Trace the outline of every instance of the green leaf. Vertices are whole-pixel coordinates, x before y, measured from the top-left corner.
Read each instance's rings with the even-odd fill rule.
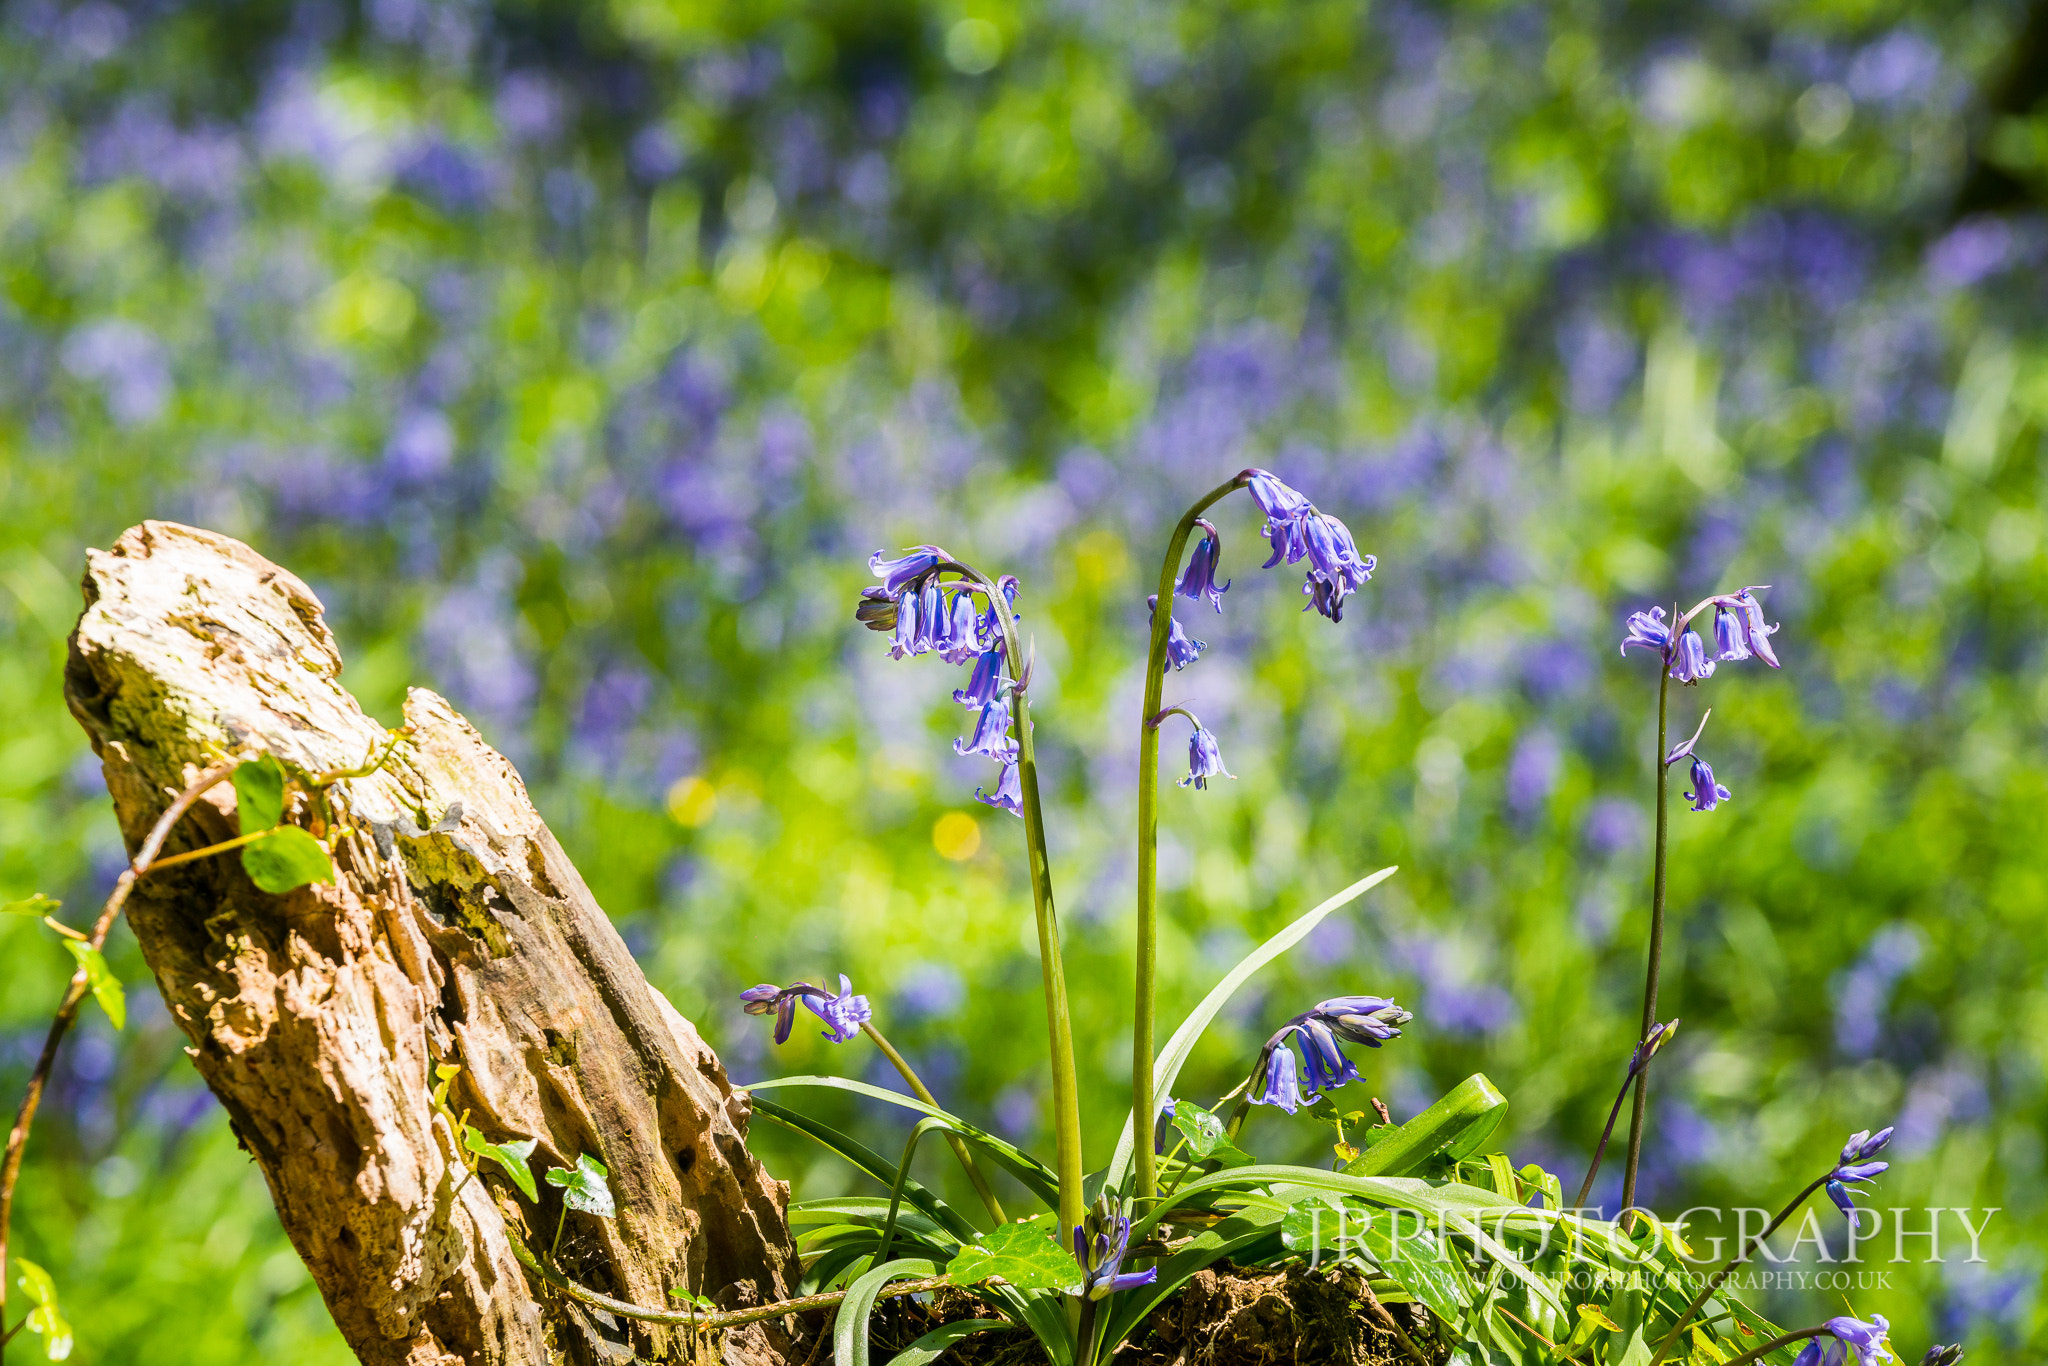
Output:
[[[1195,1044],[1234,993],[1256,973],[1310,933],[1326,916],[1359,897],[1398,870],[1390,866],[1358,881],[1321,903],[1260,945],[1230,970],[1174,1032],[1157,1058],[1154,1069],[1154,1095],[1168,1096]],[[1134,1125],[1128,1114],[1119,1141],[1104,1177],[1104,1189],[1121,1188],[1129,1174],[1135,1153]],[[1147,1119],[1148,1139],[1153,1121]]]
[[[921,1259],[898,1259],[866,1273],[852,1283],[838,1309],[833,1336],[835,1366],[869,1366],[869,1340],[868,1321],[880,1292],[890,1280],[929,1277],[937,1273],[932,1261]]]
[[[574,1169],[552,1168],[546,1174],[547,1183],[563,1188],[565,1204],[570,1208],[608,1219],[616,1217],[616,1205],[607,1183],[608,1169],[589,1154],[581,1154]]]
[[[1011,1327],[1007,1321],[998,1319],[969,1319],[947,1323],[915,1340],[906,1348],[891,1358],[887,1366],[928,1366],[948,1348],[965,1338],[985,1332]]]
[[[0,906],[0,914],[14,914],[34,916],[42,916],[54,914],[61,906],[62,902],[38,892],[27,898],[6,903]]]
[[[241,856],[242,866],[259,889],[272,894],[282,894],[311,883],[333,883],[333,867],[326,848],[304,830],[294,826],[285,826],[274,830],[264,838],[244,847]]]
[[[1226,1166],[1250,1165],[1255,1159],[1231,1142],[1221,1118],[1189,1101],[1176,1101],[1173,1125],[1186,1136],[1188,1148],[1196,1160],[1218,1159]]]
[[[121,985],[108,967],[103,954],[86,943],[66,937],[61,941],[85,972],[93,995],[117,1030],[125,1027],[125,999]]]
[[[28,1259],[16,1257],[13,1262],[18,1274],[17,1283],[34,1306],[24,1322],[27,1330],[42,1337],[46,1358],[55,1361],[67,1360],[73,1348],[73,1331],[60,1312],[53,1280],[43,1268]]]
[[[1368,1149],[1344,1167],[1349,1176],[1386,1176],[1406,1174],[1439,1153],[1455,1158],[1469,1155],[1498,1129],[1509,1102],[1485,1076],[1475,1073],[1418,1115],[1391,1132],[1376,1136]]]
[[[855,1139],[828,1125],[756,1096],[753,1103],[757,1113],[811,1138],[844,1158],[869,1176],[886,1186],[894,1187],[897,1166]],[[941,1226],[957,1241],[963,1244],[972,1243],[978,1236],[974,1227],[929,1190],[913,1179],[903,1183],[903,1198]]]
[[[1070,1249],[1060,1246],[1048,1224],[1035,1219],[1006,1223],[984,1236],[979,1244],[964,1247],[946,1267],[946,1279],[962,1287],[979,1285],[998,1277],[1020,1290],[1077,1290],[1081,1274]]]
[[[279,825],[283,814],[286,773],[277,759],[267,754],[243,762],[234,770],[231,780],[236,793],[240,834],[248,835],[273,829]]]
[[[537,1201],[538,1194],[528,1161],[536,1146],[536,1140],[529,1138],[501,1144],[487,1141],[479,1131],[465,1124],[462,1137],[464,1145],[470,1152],[492,1159],[500,1165],[529,1201]]]

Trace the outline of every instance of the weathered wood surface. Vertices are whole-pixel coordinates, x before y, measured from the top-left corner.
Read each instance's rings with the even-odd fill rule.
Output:
[[[274,898],[254,889],[230,854],[145,879],[128,916],[169,1008],[191,1039],[193,1059],[266,1176],[283,1222],[347,1340],[366,1364],[668,1361],[715,1350],[731,1363],[780,1363],[788,1345],[773,1322],[696,1345],[680,1332],[598,1319],[531,1284],[509,1250],[508,1220],[545,1246],[561,1208],[551,1187],[530,1207],[500,1179],[464,1181],[448,1127],[429,1103],[437,1064],[462,1066],[451,1102],[492,1139],[537,1138],[536,1171],[592,1152],[610,1167],[618,1220],[571,1214],[560,1261],[581,1282],[637,1303],[668,1306],[670,1287],[706,1289],[730,1308],[783,1298],[796,1276],[783,1186],[745,1150],[748,1108],[699,1034],[649,984],[529,800],[518,774],[438,695],[415,688],[404,709],[413,730],[382,771],[332,788],[337,818],[353,829],[336,848],[337,881]],[[171,523],[145,522],[90,558],[65,681],[71,709],[93,739],[131,849],[177,789],[222,752],[257,746],[310,773],[358,766],[385,735],[341,685],[341,657],[310,589],[236,540]],[[232,790],[223,784],[180,826],[171,851],[236,835]]]

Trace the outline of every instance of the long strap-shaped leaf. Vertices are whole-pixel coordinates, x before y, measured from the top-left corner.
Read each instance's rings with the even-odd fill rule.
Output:
[[[926,1278],[937,1274],[934,1263],[925,1259],[899,1259],[869,1271],[853,1282],[839,1307],[834,1327],[834,1366],[869,1366],[869,1341],[868,1320],[881,1290],[890,1280]]]
[[[893,1186],[897,1168],[865,1145],[838,1130],[799,1113],[757,1098],[753,1105],[758,1113],[810,1137],[843,1157],[881,1184]],[[979,1237],[973,1226],[922,1185],[914,1181],[905,1181],[902,1196],[934,1220],[956,1239],[964,1243],[974,1242]]]
[[[1057,1208],[1058,1175],[1043,1163],[1004,1140],[951,1113],[904,1094],[845,1078],[811,1075],[771,1079],[737,1088],[751,1092],[779,1087],[812,1086],[836,1089],[883,1101],[945,1122],[947,1129],[984,1150],[1044,1202],[1048,1208]]]
[[[1195,1044],[1235,992],[1257,972],[1309,934],[1326,916],[1359,897],[1398,870],[1391,866],[1358,881],[1314,908],[1260,945],[1230,970],[1176,1030],[1160,1053],[1154,1066],[1154,1095],[1166,1097]],[[1133,1122],[1128,1115],[1115,1152],[1105,1174],[1104,1187],[1121,1189],[1130,1172],[1135,1153]],[[1149,1137],[1152,1125],[1148,1116],[1145,1128]]]
[[[886,1258],[895,1234],[905,1185],[918,1145],[926,1133],[947,1128],[946,1121],[936,1117],[927,1117],[914,1126],[909,1136],[892,1187],[888,1212],[875,1255],[877,1263]]]
[[[889,1361],[888,1366],[928,1366],[949,1347],[967,1337],[1012,1326],[1006,1321],[999,1319],[971,1319],[947,1323],[917,1339]]]
[[[1470,1154],[1500,1126],[1509,1102],[1485,1076],[1476,1073],[1395,1130],[1382,1136],[1343,1169],[1352,1176],[1402,1176],[1439,1152],[1458,1158]]]

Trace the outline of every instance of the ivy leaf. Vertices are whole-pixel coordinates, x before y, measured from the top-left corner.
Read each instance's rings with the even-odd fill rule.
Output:
[[[304,830],[295,826],[285,826],[273,830],[264,838],[244,847],[241,856],[242,866],[258,888],[272,894],[282,894],[311,883],[333,883],[333,866],[325,847]]]
[[[44,1339],[44,1348],[47,1360],[60,1361],[69,1358],[73,1345],[73,1331],[59,1309],[53,1280],[43,1268],[28,1259],[16,1257],[13,1264],[19,1273],[17,1283],[34,1306],[22,1325]]]
[[[1196,1160],[1217,1159],[1226,1167],[1250,1165],[1254,1160],[1235,1145],[1228,1137],[1223,1122],[1215,1115],[1189,1101],[1181,1100],[1176,1103],[1173,1119],[1174,1126],[1187,1138],[1188,1148]]]
[[[237,812],[241,834],[246,835],[274,829],[282,819],[286,778],[285,770],[276,758],[267,754],[243,762],[234,770],[231,779],[237,798]]]
[[[479,1130],[464,1124],[462,1137],[465,1148],[477,1155],[490,1158],[499,1164],[529,1201],[537,1202],[538,1194],[528,1161],[536,1146],[536,1140],[529,1138],[501,1144],[488,1142]]]
[[[52,915],[60,908],[62,903],[41,893],[36,893],[27,898],[6,903],[0,906],[0,914],[14,914],[36,916]]]
[[[1070,1250],[1055,1241],[1047,1224],[1034,1219],[1004,1224],[984,1236],[978,1244],[964,1247],[946,1267],[945,1277],[956,1286],[975,1286],[999,1277],[1019,1290],[1055,1290],[1073,1292],[1079,1288],[1079,1268]]]
[[[573,1169],[553,1168],[544,1175],[548,1183],[564,1189],[564,1202],[570,1208],[605,1218],[615,1218],[616,1205],[607,1184],[608,1170],[602,1163],[587,1154],[582,1154]]]
[[[118,1031],[125,1027],[125,998],[121,984],[108,967],[102,953],[88,944],[75,939],[65,938],[62,942],[86,973],[91,991]]]

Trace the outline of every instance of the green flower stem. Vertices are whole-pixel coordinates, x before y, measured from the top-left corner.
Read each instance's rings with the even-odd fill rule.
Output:
[[[1141,722],[1138,798],[1137,914],[1132,1094],[1133,1133],[1143,1138],[1156,1118],[1157,1106],[1154,1090],[1157,916],[1157,840],[1159,777],[1159,735],[1153,718],[1160,712],[1175,583],[1187,542],[1197,519],[1212,505],[1244,484],[1240,473],[1203,496],[1182,517],[1169,542],[1158,585],[1158,605],[1153,614]],[[1156,1158],[1148,1141],[1135,1145],[1135,1194],[1143,1200],[1158,1194]]]
[[[1817,1191],[1826,1184],[1830,1175],[1824,1175],[1808,1185],[1779,1212],[1770,1225],[1755,1237],[1711,1277],[1677,1320],[1651,1359],[1649,1366],[1656,1366],[1666,1358],[1685,1327],[1711,1296],[1737,1268],[1751,1257],[1778,1228]],[[1813,1336],[1812,1331],[1803,1336]]]
[[[1018,746],[1018,775],[1046,1004],[1052,1077],[1060,1221],[1066,1230],[1080,1225],[1084,1212],[1081,1124],[1069,1007],[1035,760],[1027,694],[1031,663],[1020,646],[1014,614],[997,584],[965,565],[949,562],[938,567],[960,573],[979,586],[997,614],[1015,686],[1011,690],[1012,719]]]
[[[1008,1222],[1002,1207],[964,1142],[957,1134],[947,1132],[945,1137],[973,1187],[998,1225]],[[928,1105],[939,1108],[937,1100],[904,1058],[871,1023],[863,1022],[861,1029],[893,1065],[917,1097]],[[881,1258],[877,1257],[876,1264],[880,1264]]]
[[[1656,776],[1655,836],[1651,920],[1642,1020],[1637,1039],[1646,1038],[1655,1024],[1665,915],[1668,826],[1668,768],[1666,756],[1670,670],[1667,664],[1659,669],[1660,681],[1656,749],[1653,758]],[[1638,1078],[1632,1110],[1622,1200],[1624,1211],[1634,1207],[1647,1105],[1647,1073]],[[1682,620],[1676,629],[1683,630]]]

